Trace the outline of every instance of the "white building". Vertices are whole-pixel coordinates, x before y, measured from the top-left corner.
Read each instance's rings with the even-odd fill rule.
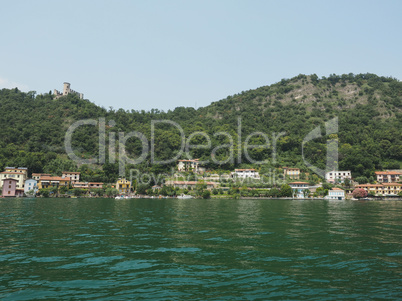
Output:
[[[80,172],[69,172],[66,171],[62,172],[62,178],[70,178],[72,183],[77,182],[79,182],[80,178]]]
[[[309,183],[305,182],[291,182],[293,183],[289,183],[290,188],[291,186],[293,198],[303,199],[307,197],[309,193]]]
[[[345,200],[345,191],[339,188],[337,188],[335,187],[328,191],[328,195],[324,198],[331,200]]]
[[[249,178],[256,179],[260,179],[260,176],[258,172],[254,169],[234,169],[236,170],[232,173],[232,177],[236,179],[244,179]]]
[[[190,160],[178,160],[178,163],[177,168],[179,172],[190,171],[196,173],[200,173],[198,174],[205,172],[205,168],[200,166],[200,164],[199,159],[194,159]]]
[[[36,180],[32,179],[29,179],[25,181],[25,185],[24,190],[25,195],[36,195],[36,194],[38,190],[38,182]],[[30,191],[34,193],[29,194]]]
[[[325,174],[325,178],[328,183],[344,183],[344,180],[347,179],[351,180],[351,171],[330,171]]]

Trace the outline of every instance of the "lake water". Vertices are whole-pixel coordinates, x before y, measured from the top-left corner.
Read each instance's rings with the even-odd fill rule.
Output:
[[[124,200],[102,199],[1,199],[0,204],[0,300],[35,300],[39,299],[64,300],[258,300],[274,299],[309,300],[370,299],[402,299],[402,202],[353,201],[243,200],[178,200],[140,199]]]

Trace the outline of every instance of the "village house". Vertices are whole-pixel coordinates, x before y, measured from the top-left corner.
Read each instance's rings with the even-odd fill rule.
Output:
[[[37,180],[33,179],[29,179],[25,181],[25,185],[24,190],[25,195],[36,195],[36,194],[38,190],[38,184]]]
[[[9,179],[13,179],[17,180],[16,187],[17,189],[21,189],[23,190],[28,173],[28,169],[24,167],[17,167],[19,168],[11,167],[6,167],[4,172],[0,172],[0,187],[1,189],[3,184],[2,180]]]
[[[155,193],[156,190],[159,190],[163,188],[159,185],[154,185],[153,187],[152,185],[152,189]]]
[[[400,177],[402,174],[402,172],[398,171],[376,171],[375,173],[377,180],[378,183],[393,183],[398,182],[400,181]]]
[[[99,189],[103,188],[104,184],[105,183],[99,182],[90,182],[88,183],[89,189]]]
[[[179,172],[189,172],[189,171],[200,174],[204,172],[205,172],[205,168],[200,166],[199,159],[193,159],[191,160],[178,160],[178,163],[177,168]]]
[[[60,188],[61,187],[69,187],[71,183],[71,182],[70,178],[57,177],[41,176],[38,182],[38,188],[40,189],[56,187]]]
[[[62,172],[62,178],[70,178],[72,183],[77,182],[79,182],[80,178],[80,172],[71,172],[66,171]]]
[[[360,184],[354,187],[357,188],[361,188],[367,191],[369,194],[377,196],[397,196],[402,190],[402,184],[398,183],[384,183],[380,184]]]
[[[299,199],[304,199],[309,193],[309,183],[305,182],[292,182],[288,184],[291,188],[293,197],[295,197]]]
[[[51,175],[52,174],[38,173],[32,173],[32,179],[37,180],[37,181],[43,176],[45,176],[50,177]]]
[[[284,174],[285,178],[287,177],[291,179],[299,179],[300,177],[300,170],[299,168],[295,168],[283,167]]]
[[[119,178],[116,184],[116,188],[119,192],[119,194],[127,194],[131,192],[131,183],[130,181],[125,179],[126,178]]]
[[[18,188],[17,187],[18,180],[16,179],[2,179],[1,182],[3,182],[2,189],[2,196],[5,197],[23,197],[24,193],[24,189]]]
[[[335,187],[328,191],[328,195],[324,198],[331,200],[345,200],[345,192],[344,190],[340,188]]]
[[[325,178],[328,183],[344,183],[345,179],[347,179],[351,180],[351,171],[330,171],[325,174]]]
[[[74,182],[73,184],[72,182],[72,186],[73,188],[88,189],[89,187],[89,186],[87,182]]]
[[[232,177],[235,179],[244,179],[248,178],[255,179],[260,179],[260,176],[258,172],[254,169],[235,169],[234,173],[233,171],[232,173]]]

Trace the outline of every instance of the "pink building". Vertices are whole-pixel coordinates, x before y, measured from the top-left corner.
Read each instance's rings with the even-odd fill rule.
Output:
[[[24,194],[24,189],[19,189],[17,188],[17,184],[18,180],[14,179],[10,179],[8,178],[2,180],[3,184],[3,186],[2,193],[3,197],[22,197]]]

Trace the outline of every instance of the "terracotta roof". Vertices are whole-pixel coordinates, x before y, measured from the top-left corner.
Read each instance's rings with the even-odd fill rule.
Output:
[[[310,183],[306,182],[292,182],[288,184],[307,184],[307,185]]]
[[[383,186],[402,186],[402,184],[398,183],[382,183]]]
[[[339,190],[343,191],[343,189],[335,187],[334,187],[330,190]]]
[[[89,182],[90,185],[95,184],[104,185],[104,183],[98,182]]]
[[[32,173],[32,176],[36,175],[41,176],[51,176],[51,174],[39,173]]]
[[[401,172],[393,171],[376,171],[375,174],[378,175],[401,175]]]
[[[44,176],[46,177],[41,177],[40,181],[70,181],[72,180],[68,177],[64,178],[60,177],[54,177]]]
[[[355,187],[381,187],[384,185],[380,184],[360,184]]]

